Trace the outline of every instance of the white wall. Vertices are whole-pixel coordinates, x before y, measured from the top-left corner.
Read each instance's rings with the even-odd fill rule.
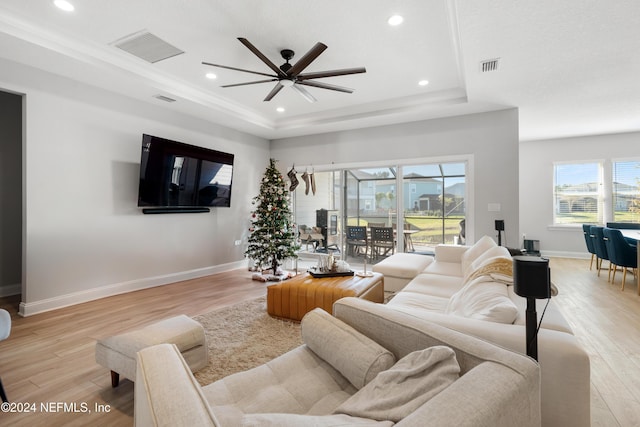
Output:
[[[261,175],[269,157],[268,141],[219,126],[176,114],[167,109],[136,101],[6,61],[1,61],[0,87],[26,94],[25,169],[24,264],[21,312],[26,315],[100,297],[203,275],[244,264],[243,246],[233,246],[234,239],[246,239],[251,198],[257,194]],[[231,208],[213,208],[211,213],[189,214],[143,215],[137,207],[137,192],[142,132],[235,154],[235,164]]]
[[[505,219],[506,244],[519,246],[518,183],[518,114],[516,108],[500,111],[394,125],[276,140],[271,142],[271,156],[279,160],[279,165],[283,170],[293,165],[334,165],[387,161],[392,164],[395,159],[438,158],[455,155],[473,157],[473,174],[469,183],[473,188],[473,211],[468,213],[467,229],[469,240],[484,235],[496,236],[494,219]],[[489,212],[488,204],[500,203],[501,212]]]
[[[543,254],[574,257],[588,257],[581,227],[552,227],[553,219],[553,163],[561,161],[583,161],[604,160],[610,164],[611,159],[640,158],[640,133],[626,133],[523,142],[520,145],[520,229],[528,238],[540,240],[540,244]]]

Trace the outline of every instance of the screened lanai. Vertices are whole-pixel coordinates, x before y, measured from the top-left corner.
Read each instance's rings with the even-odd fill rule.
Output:
[[[327,239],[343,252],[347,251],[346,240],[346,226],[364,226],[369,230],[373,227],[392,227],[395,234],[395,246],[392,252],[432,253],[434,246],[440,243],[464,243],[464,230],[466,187],[466,162],[433,163],[355,168],[313,173],[317,192],[307,191],[304,185],[296,189],[294,197],[294,210],[297,223],[305,227],[316,226],[317,210],[328,210],[337,219],[335,230],[328,230]],[[380,259],[369,251],[368,256],[373,263]]]

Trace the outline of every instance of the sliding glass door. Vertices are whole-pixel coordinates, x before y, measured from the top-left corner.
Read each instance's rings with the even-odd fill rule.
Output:
[[[294,202],[296,223],[301,228],[322,226],[317,221],[318,210],[327,210],[340,219],[332,238],[328,235],[328,240],[342,251],[346,249],[345,231],[347,226],[365,226],[370,230],[370,226],[393,227],[395,236],[395,252],[432,253],[435,245],[442,243],[464,243],[467,186],[466,161],[445,163],[428,163],[416,165],[405,164],[345,169],[314,173],[315,191],[302,178],[294,193]]]
[[[466,167],[465,163],[439,163],[436,164],[402,166],[403,203],[404,223],[407,230],[407,249],[419,252],[431,252],[436,244],[445,244],[464,243],[465,229]]]
[[[345,225],[360,225],[369,226],[373,225],[390,227],[395,224],[397,211],[396,204],[396,167],[386,167],[382,168],[344,169],[345,194]]]

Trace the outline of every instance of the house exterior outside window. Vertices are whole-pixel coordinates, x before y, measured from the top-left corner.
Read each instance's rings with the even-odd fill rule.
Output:
[[[640,160],[623,160],[619,161],[614,161],[612,169],[613,176],[612,195],[612,209],[614,222],[621,222],[640,223]]]
[[[570,163],[555,163],[554,168],[554,225],[591,223],[598,224],[603,223],[604,213],[603,174],[603,162]]]

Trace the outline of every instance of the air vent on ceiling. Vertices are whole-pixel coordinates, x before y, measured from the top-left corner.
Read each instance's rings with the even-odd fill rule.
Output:
[[[482,74],[483,73],[488,72],[495,71],[498,69],[499,61],[500,58],[494,58],[496,59],[492,59],[481,61],[480,66]]]
[[[131,54],[151,63],[155,63],[184,53],[185,52],[168,43],[147,31],[143,30],[115,41],[111,44]]]
[[[176,101],[177,100],[163,95],[155,95],[154,98],[167,102],[171,103]]]

